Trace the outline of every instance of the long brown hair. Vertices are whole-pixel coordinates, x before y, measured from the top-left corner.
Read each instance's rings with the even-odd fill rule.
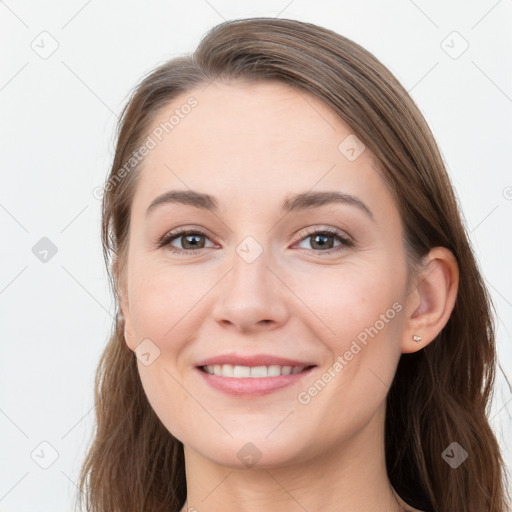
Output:
[[[507,475],[498,443],[487,418],[496,370],[495,331],[492,303],[475,260],[444,163],[430,129],[411,97],[389,70],[368,51],[347,38],[320,26],[288,19],[252,18],[225,22],[208,31],[193,54],[172,59],[147,75],[134,91],[119,120],[114,161],[105,184],[102,207],[102,246],[112,289],[117,305],[119,284],[123,278],[128,242],[130,209],[140,165],[125,166],[148,136],[148,129],[158,112],[178,95],[215,80],[278,80],[320,98],[344,120],[378,159],[394,196],[403,221],[409,257],[416,262],[436,245],[446,247],[456,256],[460,273],[458,296],[451,317],[436,339],[419,352],[402,355],[388,396],[385,426],[385,452],[389,480],[400,496],[413,507],[439,512],[505,512],[508,508]],[[139,377],[135,354],[126,346],[122,322],[116,321],[97,369],[95,391],[96,431],[80,472],[80,506],[85,500],[88,511],[101,512],[179,511],[186,499],[183,445],[169,433],[149,405]],[[468,457],[456,470],[443,460],[442,453],[454,441],[468,453]]]

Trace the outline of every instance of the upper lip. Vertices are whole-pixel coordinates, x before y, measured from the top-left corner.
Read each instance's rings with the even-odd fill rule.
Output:
[[[244,356],[233,354],[225,354],[223,355],[219,355],[199,361],[196,365],[200,367],[204,366],[229,364],[235,366],[248,366],[248,367],[277,365],[282,366],[296,366],[300,367],[317,366],[313,363],[304,361],[300,361],[267,354],[257,354]]]

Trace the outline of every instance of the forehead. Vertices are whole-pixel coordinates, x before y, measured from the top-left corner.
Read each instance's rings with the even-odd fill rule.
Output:
[[[182,94],[161,109],[153,121],[148,134],[154,139],[155,146],[144,159],[140,170],[141,174],[132,208],[139,209],[147,206],[155,196],[170,189],[194,189],[234,201],[241,200],[267,204],[274,198],[280,205],[284,195],[316,189],[340,189],[356,194],[382,196],[384,187],[373,155],[355,136],[352,129],[322,101],[307,92],[297,90],[280,82],[263,81],[259,82],[212,83]]]

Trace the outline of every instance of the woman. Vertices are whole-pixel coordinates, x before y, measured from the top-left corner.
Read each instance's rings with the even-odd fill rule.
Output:
[[[80,473],[88,511],[371,511],[506,511],[504,462],[486,415],[495,369],[495,343],[490,299],[474,259],[440,153],[425,120],[407,92],[376,58],[354,42],[319,26],[286,19],[257,18],[225,22],[208,32],[193,55],[174,59],[155,70],[140,83],[122,114],[114,163],[104,188],[102,232],[105,258],[120,313],[98,369],[96,388],[97,433]]]

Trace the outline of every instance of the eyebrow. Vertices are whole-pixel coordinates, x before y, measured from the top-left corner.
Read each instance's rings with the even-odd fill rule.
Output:
[[[357,197],[349,194],[333,191],[319,191],[317,192],[309,192],[296,194],[284,200],[281,210],[285,213],[320,207],[333,204],[344,204],[354,206],[366,213],[374,221],[374,217],[370,209]],[[216,198],[208,194],[191,190],[185,191],[175,190],[171,190],[156,197],[151,203],[147,209],[146,216],[158,206],[164,204],[174,203],[186,205],[213,212],[217,212],[219,208],[219,204]]]

